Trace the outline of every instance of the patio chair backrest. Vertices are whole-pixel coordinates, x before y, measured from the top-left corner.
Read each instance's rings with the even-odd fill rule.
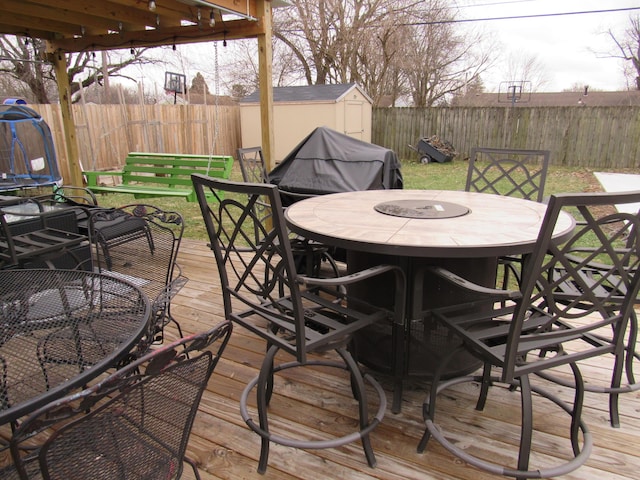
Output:
[[[512,196],[541,202],[543,198],[550,155],[549,150],[530,150],[483,148],[473,148],[470,155],[465,190],[470,191],[489,193],[506,196]]]
[[[505,380],[544,368],[606,353],[614,353],[623,346],[623,335],[640,287],[640,216],[616,211],[615,205],[640,201],[640,191],[627,193],[552,194],[534,252],[525,262],[521,289],[522,298],[517,307],[510,327],[504,360],[506,364],[503,370]],[[596,342],[587,349],[541,358],[540,362],[523,360],[523,352],[534,350],[537,344],[547,349],[556,337],[561,342],[568,342],[566,324],[572,324],[572,335],[596,335],[599,328],[615,332],[609,341]],[[551,239],[559,216],[564,209],[576,218],[576,227],[569,239],[559,243]],[[562,294],[565,283],[572,283],[579,294],[568,296]],[[599,269],[585,276],[584,269],[590,265],[598,265]],[[535,323],[543,318],[544,324]]]
[[[286,351],[302,364],[306,362],[307,353],[327,348],[334,349],[348,341],[353,332],[390,316],[390,312],[350,297],[346,308],[341,278],[325,278],[323,282],[298,274],[277,185],[233,182],[194,174],[192,178],[221,278],[222,291],[227,318],[237,322],[263,338],[269,343]],[[256,211],[256,205],[265,200],[272,210],[271,224],[267,225]],[[379,266],[348,280],[352,283],[395,268],[388,266]],[[217,191],[225,192],[225,197],[208,201],[206,196],[217,195]],[[400,296],[404,285],[396,285],[394,290]]]
[[[227,317],[254,329],[254,333],[268,337],[268,341],[279,346],[294,355],[300,362],[305,360],[306,347],[304,311],[292,252],[277,186],[263,183],[224,182],[208,177],[193,175],[193,180],[221,278],[222,291]],[[272,329],[263,330],[254,326],[250,320],[245,321],[244,308],[249,314],[260,312],[269,318],[273,325]],[[265,222],[257,207],[265,202],[273,213],[270,226]],[[296,333],[297,338],[284,338],[278,335],[278,324]],[[281,297],[289,297],[288,309],[276,310],[281,308],[278,302]],[[217,191],[225,191],[225,198],[218,197],[208,203],[205,195],[218,195]]]
[[[228,342],[233,326],[226,320],[208,331],[186,337],[155,350],[112,374],[98,383],[80,392],[51,403],[30,415],[13,434],[10,447],[14,462],[22,472],[33,469],[22,455],[23,442],[44,436],[45,440],[37,455],[43,478],[87,478],[96,479],[135,478],[178,479],[183,469],[183,461],[190,462],[198,478],[195,464],[185,457],[187,443],[203,392]]]
[[[263,154],[261,147],[251,147],[247,148],[241,148],[237,149],[237,158],[240,165],[243,181],[250,183],[266,183],[268,179],[268,176]]]
[[[95,265],[99,271],[122,275],[140,287],[152,302],[152,316],[147,342],[152,343],[156,334],[162,336],[164,326],[170,321],[170,301],[188,280],[181,273],[177,257],[184,230],[184,221],[180,212],[166,211],[152,205],[132,204],[113,209],[105,209],[94,212],[90,218],[90,234],[94,250]]]

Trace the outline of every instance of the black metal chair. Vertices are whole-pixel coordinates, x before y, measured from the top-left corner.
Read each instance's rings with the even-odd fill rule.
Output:
[[[321,276],[322,265],[327,263],[333,276],[340,276],[339,268],[328,246],[303,238],[298,235],[289,235],[297,271],[309,276]],[[251,147],[247,148],[238,148],[237,157],[241,170],[243,181],[247,183],[269,183],[267,171],[261,147]],[[265,222],[269,221],[271,207],[262,202],[254,207],[260,211]]]
[[[477,192],[516,197],[541,202],[544,198],[544,191],[550,158],[550,150],[535,150],[484,148],[475,147],[471,149],[465,187],[465,191]],[[502,275],[501,284],[503,289],[509,288],[511,276],[519,283],[521,274],[521,257],[510,256],[500,258],[499,263],[502,267]]]
[[[79,232],[76,216],[73,212],[57,211],[44,211],[42,206],[36,199],[25,199],[10,205],[6,205],[0,209],[0,268],[7,268],[14,267],[25,268],[29,267],[34,268],[45,266],[51,268],[73,268],[85,261],[81,245],[88,246],[88,240],[86,235]]]
[[[92,213],[89,222],[91,240],[95,247],[94,258],[95,267],[102,272],[109,272],[115,275],[123,275],[138,284],[152,303],[152,317],[148,343],[162,342],[164,328],[169,322],[173,322],[182,337],[182,331],[179,323],[171,313],[171,300],[189,280],[182,273],[177,257],[184,230],[184,222],[180,212],[166,211],[152,205],[132,204],[113,209],[101,210]]]
[[[52,209],[59,210],[64,209],[71,210],[75,213],[79,232],[88,236],[88,223],[89,217],[92,211],[99,207],[97,198],[93,192],[85,187],[81,187],[68,185],[64,185],[54,189],[51,194],[34,197],[43,207],[43,209]]]
[[[401,268],[383,265],[339,278],[313,278],[300,275],[296,271],[280,198],[276,185],[226,181],[193,174],[192,179],[220,274],[226,317],[266,340],[267,350],[258,375],[247,385],[240,399],[241,414],[247,425],[261,437],[262,444],[258,472],[266,472],[270,442],[298,448],[316,449],[336,447],[361,439],[369,466],[375,467],[376,461],[368,436],[383,418],[387,399],[378,383],[368,375],[363,376],[349,348],[353,333],[378,321],[403,322],[405,280]],[[323,440],[307,440],[286,437],[271,431],[268,410],[274,388],[274,375],[290,367],[322,365],[346,369],[349,373],[351,389],[359,407],[359,421],[357,431],[338,438]],[[346,295],[342,287],[385,273],[391,276],[391,288],[395,288],[397,312],[377,308]],[[267,227],[255,210],[256,204],[266,200],[273,213],[271,226]],[[373,386],[379,400],[379,409],[371,419],[365,380]],[[258,422],[254,420],[248,410],[248,396],[254,387],[257,392]],[[275,365],[275,356],[282,350],[293,357],[293,361]],[[328,356],[334,350],[343,361]],[[259,242],[254,232],[260,229]],[[226,192],[223,200],[217,192]]]
[[[548,283],[555,287],[554,301],[561,303],[573,303],[574,307],[590,309],[592,305],[574,302],[582,296],[583,284],[593,285],[594,294],[605,298],[611,297],[620,299],[620,306],[626,293],[627,282],[611,271],[611,265],[602,262],[607,259],[596,258],[585,260],[592,250],[591,246],[577,245],[572,250],[568,250],[567,255],[579,275],[580,283],[571,277],[567,278],[564,266],[548,271]],[[585,385],[585,391],[609,395],[609,412],[611,425],[616,428],[620,426],[619,395],[640,390],[640,382],[635,379],[634,362],[640,359],[640,354],[636,349],[638,330],[638,321],[636,311],[631,309],[624,350],[615,352],[614,367],[608,384],[592,381]],[[635,243],[637,239],[637,232],[633,230],[629,231],[626,224],[618,233],[620,237],[616,243],[616,254],[627,275],[636,276],[638,267],[635,256]],[[596,334],[590,332],[580,337],[580,340],[594,346],[610,342],[612,332],[601,331]],[[539,376],[565,386],[574,386],[566,377],[540,371]],[[558,320],[558,326],[571,328],[570,320]],[[616,224],[614,217],[609,228],[613,233],[621,226]],[[578,218],[578,225],[581,229],[590,219]],[[619,376],[617,370],[622,363],[624,367],[624,375]],[[635,215],[640,216],[640,211]],[[636,303],[640,302],[637,298]]]
[[[6,480],[21,479],[85,478],[110,480],[135,478],[176,479],[181,477],[185,462],[190,464],[198,480],[200,476],[196,464],[185,455],[187,444],[202,395],[230,337],[232,327],[231,322],[225,321],[208,331],[183,338],[153,351],[84,390],[48,404],[28,416],[15,431],[10,441],[10,447],[13,464],[0,471],[0,477]]]
[[[237,148],[237,159],[240,166],[243,180],[248,183],[266,183],[268,178],[268,174],[265,163],[262,148],[258,146],[259,147]]]
[[[550,152],[546,150],[526,150],[514,149],[480,148],[476,147],[471,150],[466,180],[465,191],[473,191],[508,196],[512,196],[542,202],[544,195],[544,190],[550,157]]]
[[[448,272],[433,267],[430,272],[450,280],[462,288],[477,292],[478,300],[433,311],[434,317],[463,340],[463,347],[484,363],[483,375],[466,376],[439,381],[448,361],[443,361],[435,375],[430,394],[423,407],[426,429],[418,447],[419,453],[424,450],[430,437],[434,437],[448,450],[470,464],[495,474],[524,478],[545,478],[565,474],[577,468],[585,462],[591,451],[592,438],[581,417],[585,387],[577,361],[613,354],[616,359],[612,382],[619,382],[623,369],[624,337],[640,284],[640,277],[637,268],[640,263],[639,216],[614,212],[613,205],[640,201],[640,192],[625,194],[565,194],[550,197],[546,214],[534,252],[525,259],[520,291],[494,290],[478,287]],[[517,461],[514,466],[500,464],[493,458],[479,458],[457,445],[436,421],[436,400],[440,392],[454,385],[472,381],[481,384],[476,409],[483,411],[490,385],[501,383],[521,393],[522,414]],[[569,433],[571,448],[564,463],[548,467],[540,466],[530,467],[530,456],[533,445],[533,403],[536,396],[546,397],[570,415]],[[530,382],[530,375],[556,371],[564,366],[571,369],[574,400],[571,406],[556,395]],[[585,220],[585,224],[577,227],[567,241],[552,240],[552,234],[563,209],[570,209]],[[581,267],[595,262],[605,265],[594,282],[583,275]],[[559,293],[559,285],[570,283],[580,287],[580,294],[569,298]],[[603,331],[613,333],[597,342],[575,342],[598,334]],[[623,244],[629,235],[625,250],[616,249],[618,242]],[[560,451],[560,445],[553,445],[554,455]],[[492,367],[500,373],[492,377]],[[580,447],[580,430],[583,437]]]

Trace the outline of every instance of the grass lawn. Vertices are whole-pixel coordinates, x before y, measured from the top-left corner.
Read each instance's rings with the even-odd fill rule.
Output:
[[[448,163],[439,163],[421,164],[416,161],[402,161],[402,169],[405,189],[427,189],[464,190],[468,163],[465,161],[455,160]],[[124,194],[98,194],[99,205],[110,207],[120,206],[130,203],[149,203],[164,209],[177,211],[181,213],[185,220],[185,238],[206,240],[206,233],[197,203],[190,203],[183,199],[166,198],[134,199],[132,195]],[[601,187],[593,174],[593,170],[550,166],[548,173],[545,191],[546,195],[563,192],[578,192],[601,191]],[[236,161],[232,175],[232,179],[241,180],[240,171]]]

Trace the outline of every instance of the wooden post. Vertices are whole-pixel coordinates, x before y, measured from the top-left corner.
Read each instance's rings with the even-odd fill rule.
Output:
[[[68,169],[70,178],[66,179],[64,183],[75,186],[83,186],[82,170],[79,161],[79,152],[77,144],[76,131],[72,111],[72,104],[70,82],[67,72],[66,53],[58,51],[50,54],[53,60],[59,93],[62,120],[65,137],[65,143],[67,154]]]
[[[264,23],[264,33],[258,35],[259,62],[259,80],[260,102],[261,130],[261,137],[262,149],[267,169],[269,171],[274,168],[275,164],[274,153],[274,134],[273,130],[274,126],[273,101],[272,78],[272,13],[270,0],[258,0],[256,5],[258,16]]]

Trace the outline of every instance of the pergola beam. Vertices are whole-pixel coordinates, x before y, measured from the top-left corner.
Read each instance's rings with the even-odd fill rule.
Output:
[[[249,38],[255,38],[265,33],[263,20],[254,21],[236,20],[221,25],[217,22],[214,28],[197,26],[165,28],[161,30],[147,30],[143,32],[133,31],[124,31],[118,34],[90,35],[74,38],[64,38],[48,41],[48,51],[53,52],[60,50],[67,52],[96,51],[123,48],[151,47],[205,42],[225,39],[229,40]]]
[[[262,145],[267,163],[272,167],[273,147],[272,47],[271,24],[273,3],[283,7],[288,2],[276,0],[155,0],[155,10],[151,9],[148,0],[107,0],[97,1],[75,0],[0,0],[0,34],[9,34],[46,40],[46,51],[54,66],[58,83],[70,178],[65,180],[74,185],[82,185],[82,180],[75,126],[71,112],[71,97],[66,59],[68,53],[182,44],[250,38],[257,38],[259,50],[259,69],[261,100]],[[209,17],[213,11],[216,25],[209,26]],[[238,12],[232,17],[228,12]]]

